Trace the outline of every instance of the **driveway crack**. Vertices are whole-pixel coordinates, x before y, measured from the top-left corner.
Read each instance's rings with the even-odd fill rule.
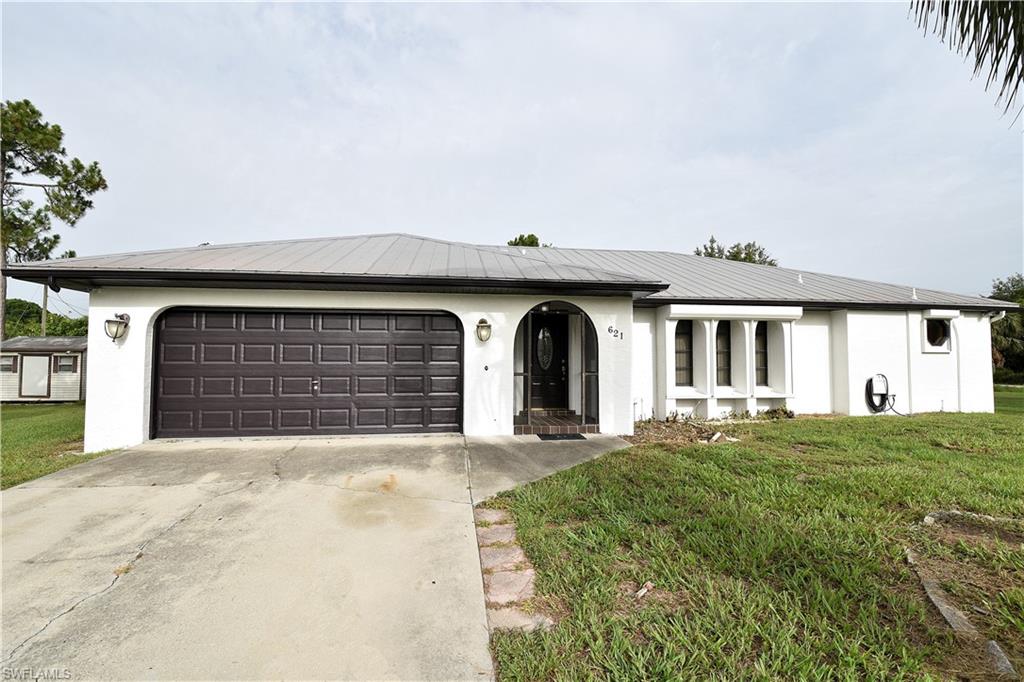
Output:
[[[462,436],[467,482],[467,489],[469,493],[470,501],[470,506],[475,506],[475,502],[473,494],[472,483],[472,473],[470,453],[468,445],[468,441],[465,435]]]
[[[193,516],[201,508],[207,503],[226,495],[234,493],[247,488],[252,485],[254,481],[249,481],[243,485],[214,495],[200,503],[169,525],[137,546],[134,557],[124,565],[117,567],[112,580],[106,586],[79,599],[66,609],[51,618],[41,627],[22,641],[1,661],[5,663],[13,659],[18,652],[48,629],[54,623],[73,611],[83,603],[104,594],[114,587],[123,575],[131,570],[137,561],[143,557],[144,551],[151,543],[165,535]]]
[[[299,446],[302,441],[296,443],[290,448],[273,460],[272,467],[272,474],[277,482],[281,482],[282,479],[280,471],[280,465],[283,459],[294,452]]]

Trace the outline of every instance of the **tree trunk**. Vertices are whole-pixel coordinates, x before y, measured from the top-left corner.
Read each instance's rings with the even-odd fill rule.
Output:
[[[48,300],[48,295],[49,287],[43,283],[42,309],[41,312],[41,336],[45,337],[47,333]]]
[[[0,244],[0,339],[6,338],[6,329],[5,325],[6,313],[7,289],[7,277],[6,273],[7,265],[6,249]]]

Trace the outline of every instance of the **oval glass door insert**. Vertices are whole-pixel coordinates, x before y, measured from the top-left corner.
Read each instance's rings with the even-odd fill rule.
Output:
[[[538,333],[537,344],[537,359],[540,366],[543,370],[547,370],[550,366],[553,358],[553,338],[548,328],[542,327]]]

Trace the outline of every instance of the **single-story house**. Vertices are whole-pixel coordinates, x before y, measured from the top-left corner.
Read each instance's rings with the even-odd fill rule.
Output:
[[[90,292],[91,378],[88,389],[85,441],[88,450],[131,445],[151,438],[445,432],[485,435],[584,432],[631,434],[635,419],[693,415],[713,418],[786,406],[797,413],[858,413],[993,410],[989,323],[1014,305],[990,299],[669,252],[471,245],[403,234],[369,235],[196,247],[11,265],[8,274],[19,279]]]
[[[0,341],[0,402],[63,402],[84,400],[86,388],[87,337],[75,336],[21,336]]]

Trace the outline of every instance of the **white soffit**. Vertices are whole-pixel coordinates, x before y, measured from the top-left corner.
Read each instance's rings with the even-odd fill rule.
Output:
[[[667,319],[759,320],[769,320],[790,321],[800,319],[803,313],[803,308],[798,306],[724,305],[701,305],[673,304],[668,307]]]

